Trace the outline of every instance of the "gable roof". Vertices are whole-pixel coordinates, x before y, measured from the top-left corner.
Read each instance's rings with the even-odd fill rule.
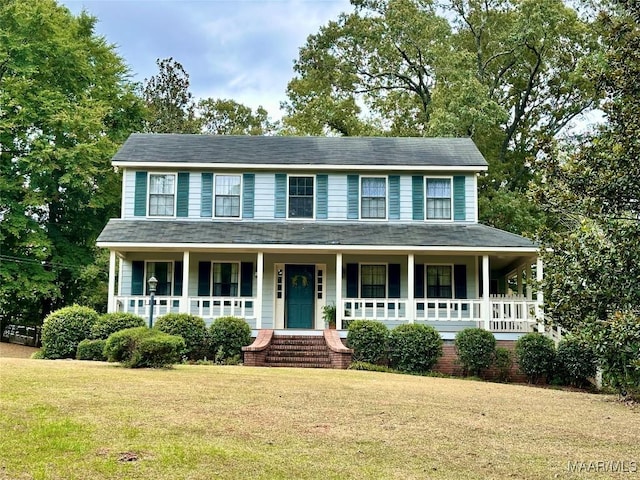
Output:
[[[296,167],[336,166],[341,167],[455,167],[470,170],[486,170],[487,163],[471,139],[467,138],[367,137],[298,137],[276,136],[237,136],[194,134],[132,134],[113,157],[113,164],[117,166],[167,166],[178,164],[192,167],[221,164],[244,165],[256,168],[278,165]]]

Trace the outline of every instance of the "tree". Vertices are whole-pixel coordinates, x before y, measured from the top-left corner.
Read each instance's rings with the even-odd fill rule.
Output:
[[[10,318],[19,315],[43,318],[51,310],[69,303],[77,294],[76,275],[93,260],[95,240],[107,219],[118,214],[120,202],[120,179],[110,166],[110,159],[119,144],[140,125],[142,107],[127,79],[127,68],[111,46],[93,32],[96,19],[83,12],[76,17],[53,1],[9,0],[0,4],[0,161],[0,314]]]
[[[541,234],[547,249],[545,256],[545,310],[555,322],[570,329],[606,322],[617,311],[637,310],[640,306],[640,290],[637,285],[640,274],[640,142],[640,87],[636,81],[640,76],[640,7],[637,2],[621,1],[600,15],[598,25],[607,48],[603,61],[592,73],[603,82],[608,99],[603,107],[607,117],[607,123],[592,134],[577,140],[571,149],[550,149],[540,165],[542,183],[535,188],[534,195],[554,221]]]
[[[204,132],[212,134],[225,135],[265,135],[275,132],[277,125],[269,120],[267,111],[260,105],[254,112],[251,108],[230,99],[218,99],[208,98],[198,102],[198,115],[201,120]]]
[[[179,62],[170,57],[166,59],[157,59],[156,61],[159,71],[158,75],[153,76],[149,79],[145,79],[142,91],[142,96],[147,107],[147,116],[144,128],[146,132],[159,133],[200,133],[201,123],[196,117],[196,105],[189,88],[190,83],[188,74]]]

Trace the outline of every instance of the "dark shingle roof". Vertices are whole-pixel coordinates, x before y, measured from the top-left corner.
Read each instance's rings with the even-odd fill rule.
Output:
[[[232,222],[173,220],[137,220],[111,219],[96,241],[104,245],[125,243],[146,244],[205,244],[212,245],[249,244],[289,245],[302,246],[309,245],[334,247],[338,245],[363,246],[388,246],[392,247],[415,246],[467,247],[478,248],[515,247],[536,249],[536,245],[526,238],[480,224],[376,223],[346,223],[266,222],[254,221]]]
[[[413,138],[371,137],[286,137],[161,134],[132,134],[112,159],[116,163],[150,162],[155,163],[176,162],[182,164],[249,164],[260,166],[275,164],[285,165],[404,166],[445,166],[486,167],[487,163],[471,139],[467,138]]]

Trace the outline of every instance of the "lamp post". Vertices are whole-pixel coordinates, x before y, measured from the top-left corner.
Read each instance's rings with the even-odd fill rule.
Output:
[[[155,294],[158,280],[153,276],[148,279],[148,284],[150,296],[150,303],[149,324],[149,328],[153,328],[153,317],[155,301]]]

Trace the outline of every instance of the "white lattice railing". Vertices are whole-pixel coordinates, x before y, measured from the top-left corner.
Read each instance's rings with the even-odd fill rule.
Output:
[[[203,318],[218,318],[224,316],[235,316],[251,320],[256,319],[255,304],[255,299],[250,297],[188,297],[186,308],[183,309],[184,297],[173,297],[155,296],[154,317],[170,313],[184,312],[199,316]],[[130,312],[148,319],[150,298],[146,296],[117,296],[116,301],[116,311]]]

